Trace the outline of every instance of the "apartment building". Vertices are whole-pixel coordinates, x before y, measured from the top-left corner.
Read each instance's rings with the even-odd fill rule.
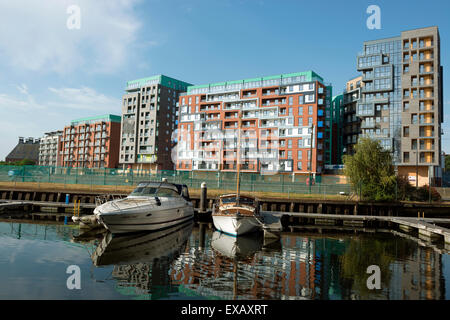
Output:
[[[362,76],[358,76],[348,81],[346,84],[343,95],[342,110],[343,111],[342,118],[342,154],[353,155],[355,151],[354,147],[358,141],[358,137],[361,133],[361,122],[360,118],[356,114],[357,105],[359,100],[361,96],[361,88],[363,84],[362,80]]]
[[[332,164],[342,164],[343,146],[343,101],[344,97],[342,93],[338,95],[333,97],[332,100],[332,107],[331,111],[332,119],[332,128],[331,126],[332,134],[332,149],[331,156],[332,154],[331,160]]]
[[[386,150],[391,151],[398,174],[407,176],[411,183],[419,186],[427,184],[440,185],[442,178],[441,153],[441,125],[443,121],[443,91],[442,86],[443,68],[440,61],[440,40],[438,27],[429,27],[401,32],[400,36],[389,38],[364,42],[363,51],[357,58],[357,69],[362,72],[362,79],[361,98],[357,105],[356,115],[361,118],[361,134],[378,139]]]
[[[44,166],[57,166],[60,162],[59,158],[60,156],[61,139],[62,137],[63,131],[59,131],[49,132],[44,135],[40,140],[39,153],[39,165]]]
[[[177,124],[177,102],[181,92],[186,92],[187,88],[191,84],[162,75],[135,80],[128,82],[122,100],[122,130],[120,142],[120,164],[123,169],[147,170],[153,172],[160,170],[174,170],[171,153],[173,144],[172,136]]]
[[[62,138],[60,144],[60,166],[69,167],[94,168],[117,168],[119,161],[120,129],[121,129],[121,116],[108,114],[99,116],[78,119],[71,121],[71,125],[64,127]]]
[[[239,159],[242,172],[267,173],[319,174],[323,172],[324,165],[331,162],[331,86],[325,84],[323,78],[312,71],[303,72],[193,86],[187,87],[187,92],[179,97],[179,119],[176,169],[186,171],[236,171]],[[238,159],[238,145],[241,154]]]

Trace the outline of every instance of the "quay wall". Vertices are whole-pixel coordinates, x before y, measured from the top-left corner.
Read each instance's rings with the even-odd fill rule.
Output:
[[[344,196],[332,199],[328,198],[324,199],[319,195],[312,195],[294,197],[286,194],[255,194],[261,202],[263,211],[296,212],[353,215],[371,215],[409,217],[450,218],[450,202],[425,203],[421,202],[375,203],[354,201]],[[35,206],[39,206],[38,202],[44,202],[65,203],[67,193],[69,197],[69,203],[91,204],[82,206],[82,214],[88,214],[92,213],[97,196],[112,198],[126,196],[133,190],[134,186],[106,186],[49,184],[27,182],[21,183],[14,183],[0,182],[0,201],[10,200],[29,201],[35,202]],[[207,195],[206,208],[211,210],[214,200],[220,193],[216,190],[208,190]],[[200,208],[200,190],[190,189],[190,196],[195,208]],[[63,212],[71,211],[67,205]]]

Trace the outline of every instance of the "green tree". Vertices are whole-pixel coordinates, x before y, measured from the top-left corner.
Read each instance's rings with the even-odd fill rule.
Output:
[[[384,150],[379,141],[368,138],[361,138],[356,146],[354,155],[344,155],[343,160],[345,167],[344,171],[350,182],[353,188],[364,200],[387,201],[396,199],[396,178],[394,168],[392,164],[392,157],[389,151]]]
[[[445,158],[445,172],[450,172],[450,155],[446,155]]]

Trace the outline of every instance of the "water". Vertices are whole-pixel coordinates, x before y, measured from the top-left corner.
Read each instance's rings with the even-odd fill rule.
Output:
[[[20,222],[0,222],[0,299],[277,299],[449,299],[450,273],[450,256],[439,252],[439,248],[420,245],[417,241],[389,234],[335,234],[317,235],[313,233],[285,233],[280,239],[270,242],[257,236],[236,238],[214,232],[205,225],[199,227],[191,223],[158,233],[143,233],[122,237],[107,235],[103,238],[92,240],[73,240],[81,233],[77,227],[54,224],[36,224]],[[367,289],[367,268],[371,265],[378,265],[381,271],[381,290],[371,290]],[[68,290],[67,279],[72,275],[65,272],[70,265],[79,265],[81,273],[81,289]]]

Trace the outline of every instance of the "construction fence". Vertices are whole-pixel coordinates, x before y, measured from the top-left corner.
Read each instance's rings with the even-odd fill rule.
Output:
[[[21,182],[29,182],[67,184],[78,184],[94,186],[134,186],[143,181],[160,181],[164,178],[173,183],[185,184],[191,189],[200,189],[203,182],[207,184],[209,190],[231,191],[236,190],[236,172],[179,171],[163,170],[156,173],[150,173],[146,171],[99,168],[81,168],[34,166],[16,166],[2,165],[0,169],[0,181]],[[240,174],[240,189],[244,192],[279,193],[287,194],[288,196],[296,194],[327,195],[342,195],[347,196],[351,194],[351,189],[343,177],[322,175],[322,176],[297,175],[287,174],[265,175],[244,172]]]

